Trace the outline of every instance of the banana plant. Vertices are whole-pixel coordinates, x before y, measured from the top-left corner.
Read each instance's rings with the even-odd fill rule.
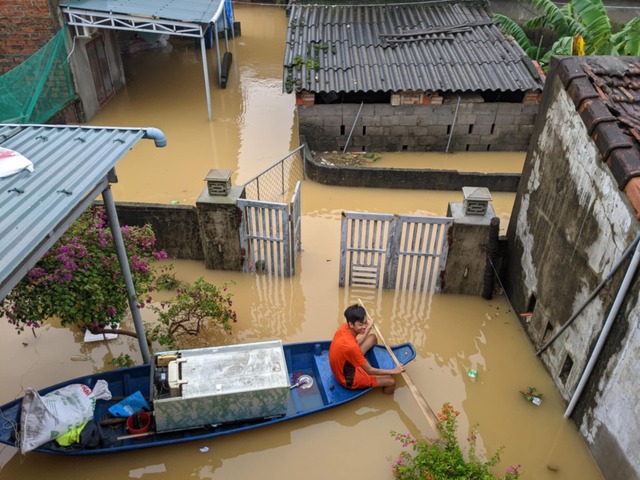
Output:
[[[636,18],[621,26],[618,32],[614,32],[602,0],[571,0],[560,9],[550,0],[518,0],[533,8],[538,14],[529,20],[521,27],[506,16],[495,14],[494,21],[503,33],[510,35],[524,49],[528,56],[538,61],[545,71],[552,56],[581,54],[588,55],[640,55],[640,20]],[[531,41],[526,34],[526,30],[535,28],[554,31],[557,40],[547,52],[542,52]],[[584,44],[584,49],[576,50],[575,46]]]
[[[626,24],[625,24],[621,31],[612,35],[612,41],[615,50],[612,54],[617,55],[640,56],[640,18],[635,18]]]

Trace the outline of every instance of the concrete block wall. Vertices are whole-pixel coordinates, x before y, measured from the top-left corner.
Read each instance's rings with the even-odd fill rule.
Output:
[[[237,206],[237,200],[244,195],[244,186],[232,186],[228,196],[210,196],[207,189],[203,190],[195,206],[117,202],[116,208],[121,225],[142,226],[150,223],[156,236],[156,248],[166,251],[170,258],[197,260],[204,260],[206,268],[220,270],[242,270],[244,255],[241,248],[239,227],[241,220],[242,212]]]
[[[196,207],[185,205],[150,204],[129,202],[117,202],[116,207],[119,220],[121,225],[140,226],[151,224],[156,238],[156,248],[166,251],[169,258],[199,260],[203,260],[204,256],[198,220],[198,213]]]
[[[339,104],[303,106],[298,106],[299,132],[306,138],[310,148],[316,151],[326,151],[343,150],[348,141],[347,151],[446,151],[449,144],[449,151],[527,151],[537,114],[538,104],[508,103],[468,103],[447,103],[440,105],[414,105],[364,104],[358,117],[359,104]]]
[[[523,324],[536,350],[544,344],[585,304],[578,317],[540,356],[565,401],[572,399],[621,284],[629,259],[592,301],[587,300],[640,231],[634,210],[605,163],[560,80],[550,75],[545,88],[541,110],[523,172],[508,230],[508,264],[505,282],[510,300],[517,313],[530,312],[532,316],[523,318]],[[572,416],[606,478],[640,478],[640,453],[637,448],[640,437],[640,419],[634,399],[640,397],[639,373],[640,337],[637,332],[640,319],[639,281],[636,276],[616,318],[574,411]]]

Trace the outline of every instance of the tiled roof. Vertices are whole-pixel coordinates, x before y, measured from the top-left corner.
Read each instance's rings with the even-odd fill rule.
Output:
[[[640,57],[625,57],[603,56],[601,57],[569,57],[561,59],[555,67],[557,74],[574,103],[589,133],[594,140],[603,159],[609,167],[618,183],[619,189],[625,191],[640,220]]]
[[[422,90],[426,92],[523,91],[542,90],[542,80],[523,50],[512,40],[506,39],[494,24],[484,1],[457,0],[431,3],[392,5],[340,6],[296,5],[292,7],[287,33],[284,63],[284,91],[339,92]]]

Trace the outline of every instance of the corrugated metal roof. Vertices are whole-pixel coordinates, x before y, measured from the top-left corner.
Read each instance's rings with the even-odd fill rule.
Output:
[[[224,0],[164,0],[160,2],[156,0],[69,0],[60,4],[61,7],[68,7],[114,14],[142,16],[156,19],[173,20],[181,22],[208,23],[214,21],[214,17]]]
[[[530,60],[516,42],[506,39],[492,21],[491,15],[483,2],[458,0],[431,4],[348,6],[295,5],[292,9],[287,32],[284,62],[284,90],[305,90],[316,92],[398,91],[407,90],[467,92],[472,91],[541,91],[543,83]]]
[[[34,173],[25,171],[0,179],[0,300],[4,297],[70,225],[108,185],[107,175],[116,164],[141,138],[165,137],[156,129],[36,125],[0,125],[0,147],[16,151],[31,161],[34,166]]]

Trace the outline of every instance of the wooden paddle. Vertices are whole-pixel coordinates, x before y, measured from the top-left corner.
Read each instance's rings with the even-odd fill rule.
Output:
[[[414,383],[406,371],[401,373],[420,409],[434,431],[434,432],[438,433],[437,425],[438,423],[436,415]],[[377,326],[367,312],[366,308],[359,298],[358,302],[365,311],[366,316],[370,319],[375,330],[377,336],[384,346],[397,366],[401,364],[390,347],[389,347]]]
[[[146,431],[148,432],[144,432],[135,434],[127,434],[115,437],[117,438],[115,439],[119,441],[128,439],[141,438],[149,436],[154,435],[157,433],[153,431]]]

